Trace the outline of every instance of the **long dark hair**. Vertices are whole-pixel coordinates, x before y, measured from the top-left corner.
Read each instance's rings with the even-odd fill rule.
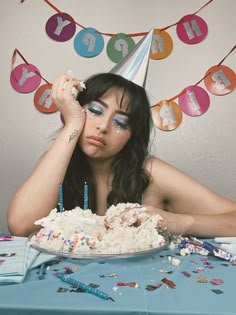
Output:
[[[142,195],[149,182],[149,176],[143,168],[144,162],[148,155],[148,148],[150,132],[150,121],[151,117],[150,113],[149,102],[145,90],[141,87],[122,77],[111,73],[101,73],[91,77],[85,82],[86,88],[78,97],[78,101],[82,106],[101,97],[107,91],[113,87],[122,88],[124,93],[128,93],[129,99],[128,109],[129,115],[129,122],[131,130],[131,136],[129,140],[122,150],[115,156],[111,168],[113,177],[112,184],[112,188],[107,198],[107,207],[113,204],[115,205],[120,202],[142,203]],[[67,210],[73,209],[76,206],[83,208],[83,188],[84,182],[87,182],[89,187],[89,208],[95,213],[97,209],[96,192],[96,182],[93,174],[86,157],[80,148],[79,144],[77,144],[70,161],[64,180],[64,205]]]

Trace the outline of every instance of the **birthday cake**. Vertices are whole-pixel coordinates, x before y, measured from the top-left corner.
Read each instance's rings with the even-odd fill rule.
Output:
[[[34,223],[41,226],[41,230],[31,237],[31,244],[50,251],[77,254],[110,254],[135,253],[161,247],[165,245],[165,237],[159,233],[157,228],[158,222],[163,219],[158,215],[151,216],[147,214],[145,207],[138,204],[128,203],[119,203],[118,205],[110,207],[107,211],[105,216],[99,216],[95,214],[90,210],[84,210],[78,207],[69,211],[57,212],[57,209],[53,209],[48,216],[38,220]]]

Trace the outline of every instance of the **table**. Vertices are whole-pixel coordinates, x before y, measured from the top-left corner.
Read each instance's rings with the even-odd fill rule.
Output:
[[[206,315],[236,315],[235,285],[236,281],[236,265],[212,256],[203,256],[195,254],[180,256],[179,249],[172,250],[166,249],[145,256],[121,259],[99,260],[86,260],[62,258],[50,267],[42,281],[38,279],[39,267],[29,271],[22,284],[9,285],[0,287],[0,315],[26,315],[30,314],[37,315],[74,315],[82,314],[97,315],[112,314],[116,315],[127,314],[147,314],[170,315],[175,314],[198,315],[202,314]],[[55,272],[69,272],[73,272],[69,276],[85,283],[99,285],[99,289],[109,294],[116,301],[104,300],[88,293],[75,292],[72,287],[54,276]],[[176,286],[172,288],[162,282],[163,278],[173,281]],[[170,260],[170,256],[180,260],[180,266],[174,266]],[[211,283],[212,279],[220,279],[224,282],[218,286]],[[162,285],[154,290],[146,290],[149,286]],[[138,287],[131,286],[130,282],[136,282]],[[118,286],[119,281],[126,285]]]

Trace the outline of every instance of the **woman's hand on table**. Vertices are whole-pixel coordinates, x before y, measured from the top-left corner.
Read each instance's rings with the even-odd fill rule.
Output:
[[[146,212],[150,215],[157,215],[157,214],[161,216],[162,220],[159,221],[158,226],[158,230],[160,231],[167,232],[173,235],[186,235],[189,230],[192,223],[192,219],[191,215],[182,214],[178,214],[166,211],[162,209],[150,206],[144,205],[142,205],[146,208]]]

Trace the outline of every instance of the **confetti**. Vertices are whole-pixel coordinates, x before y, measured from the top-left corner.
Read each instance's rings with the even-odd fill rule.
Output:
[[[0,241],[9,241],[13,240],[13,236],[9,235],[5,235],[1,234],[0,237]]]
[[[172,288],[172,289],[176,287],[176,284],[172,281],[166,278],[163,278],[161,281],[167,285],[168,287]]]
[[[70,266],[69,268],[73,271],[75,271],[79,269],[79,266],[73,265],[75,266]]]
[[[211,291],[215,293],[216,294],[223,294],[224,292],[218,289],[212,289]]]
[[[126,284],[129,285],[127,286],[138,288],[139,287],[137,283],[135,282],[130,282]]]
[[[191,274],[187,273],[189,272],[183,271],[182,270],[182,274],[186,276],[187,277],[191,277]]]
[[[153,285],[147,285],[145,289],[149,291],[153,291],[161,287],[163,285],[161,284],[157,284]]]
[[[86,290],[78,287],[73,287],[73,288],[69,290],[69,292],[74,293],[86,293]]]
[[[112,277],[113,278],[118,276],[118,275],[114,273],[111,273],[106,275],[102,274],[104,275],[99,275],[100,278]]]
[[[197,278],[199,279],[197,281],[201,283],[207,283],[208,282],[205,276],[198,276]]]
[[[159,270],[161,273],[165,273],[172,274],[173,272],[174,271],[169,271],[165,269],[161,269]]]
[[[111,273],[106,276],[110,277],[117,277],[117,274],[113,273]]]
[[[174,242],[170,242],[169,248],[170,250],[174,250],[176,247],[176,246]]]
[[[209,282],[214,285],[219,285],[223,283],[224,283],[224,281],[220,279],[216,278],[213,279]]]
[[[57,290],[57,292],[63,293],[68,291],[68,289],[66,288],[59,287]]]
[[[181,261],[177,258],[169,256],[168,259],[171,263],[172,265],[177,267],[178,266],[181,264]]]
[[[191,260],[189,261],[193,264],[197,264],[197,262],[193,260]]]
[[[89,283],[88,285],[93,288],[97,288],[101,285],[94,283]]]
[[[69,269],[71,268],[65,267],[64,270],[65,268],[64,274],[70,274],[74,273],[73,270]]]
[[[139,287],[137,283],[135,282],[117,282],[117,286],[128,286],[138,288]]]
[[[202,267],[196,267],[195,270],[198,271],[203,271],[205,269]]]
[[[227,263],[222,263],[221,265],[225,267],[229,267],[229,264]]]

